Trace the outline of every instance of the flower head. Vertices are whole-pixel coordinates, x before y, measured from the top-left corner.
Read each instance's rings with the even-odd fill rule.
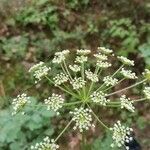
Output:
[[[144,94],[146,98],[150,100],[150,87],[145,87],[143,91]]]
[[[90,95],[90,99],[95,103],[99,103],[104,106],[106,106],[107,102],[111,101],[110,100],[106,98],[106,94],[101,91],[97,92],[96,91],[94,92]]]
[[[30,99],[29,101],[30,97],[26,96],[28,95],[24,93],[22,94],[17,96],[17,98],[13,99],[12,103],[14,112],[11,114],[14,115],[18,112],[27,104],[31,103]],[[24,114],[23,112],[22,114]]]
[[[113,137],[112,137],[114,141],[113,142],[111,145],[111,147],[117,146],[120,147],[125,145],[125,143],[128,143],[134,139],[131,137],[130,138],[131,133],[133,130],[132,128],[126,127],[123,125],[121,125],[120,121],[117,121],[117,123],[115,123],[113,128],[111,128],[109,129],[113,131]],[[127,145],[126,148],[127,149],[128,149]]]
[[[130,111],[133,112],[135,111],[135,107],[133,106],[133,102],[129,99],[131,98],[127,98],[126,95],[122,95],[120,98],[121,104],[121,108],[125,108]]]
[[[127,65],[132,66],[134,66],[134,61],[133,60],[129,60],[129,59],[123,56],[119,56],[117,57],[123,64]]]
[[[76,78],[76,77],[70,82],[73,87],[73,89],[77,89],[75,90],[82,88],[84,86],[86,81],[83,80],[82,77]]]
[[[52,138],[51,141],[49,137],[45,137],[42,142],[38,143],[35,144],[35,146],[31,146],[31,150],[57,150],[59,147],[59,145],[55,144],[55,142]]]
[[[77,49],[77,54],[80,55],[87,55],[91,53],[91,50],[85,49],[79,49],[78,51]]]
[[[46,66],[44,63],[45,62],[38,62],[40,63],[36,64],[29,69],[29,72],[33,73],[33,77],[34,75],[35,79],[38,79],[34,82],[37,83],[37,80],[40,81],[42,77],[48,75],[48,71],[52,69],[51,68]]]
[[[98,67],[103,68],[107,68],[112,66],[113,65],[107,62],[100,61],[98,60],[96,64]]]
[[[147,80],[150,80],[150,70],[149,69],[145,69],[145,72],[143,74]]]
[[[104,47],[98,47],[98,50],[102,53],[107,54],[111,54],[113,51],[110,49],[108,49]]]
[[[74,72],[79,72],[81,68],[81,67],[75,64],[73,65],[69,65],[69,68]]]
[[[64,100],[61,95],[60,95],[53,93],[51,97],[49,97],[46,99],[44,101],[47,106],[47,110],[52,110],[56,112],[58,113],[56,114],[59,115],[59,112],[57,112],[61,107],[62,108],[64,101]]]
[[[60,64],[62,62],[66,59],[66,56],[71,52],[68,50],[64,50],[61,52],[56,52],[54,57],[52,61],[54,63]]]
[[[103,78],[104,84],[107,86],[113,86],[117,84],[118,83],[118,79],[114,78],[110,76],[107,76]]]
[[[131,79],[137,79],[137,77],[135,73],[134,73],[130,70],[125,70],[123,67],[120,73],[126,78]]]
[[[81,63],[81,64],[85,62],[87,62],[87,58],[89,57],[82,55],[81,56],[77,56],[75,62]]]
[[[96,60],[103,61],[108,60],[108,58],[105,54],[97,53],[99,54],[94,54],[94,56],[98,59]]]
[[[83,132],[83,130],[87,130],[91,127],[95,127],[94,124],[91,123],[92,119],[92,117],[90,113],[91,113],[91,110],[87,108],[85,110],[82,106],[81,108],[77,109],[79,108],[75,108],[75,109],[72,113],[72,111],[70,112],[73,116],[72,120],[75,121],[75,126],[72,128],[75,130],[78,128],[80,132]]]
[[[61,72],[62,73],[57,74],[53,79],[55,84],[55,86],[61,85],[63,83],[67,82],[69,78],[67,74],[66,76],[65,74]]]
[[[93,82],[98,82],[99,79],[98,78],[97,74],[94,73],[89,70],[86,70],[85,73],[87,78]]]

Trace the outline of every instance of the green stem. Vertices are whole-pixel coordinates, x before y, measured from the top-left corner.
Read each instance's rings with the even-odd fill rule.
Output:
[[[63,91],[64,91],[69,94],[77,98],[78,99],[80,99],[77,95],[69,91],[62,87],[58,85],[56,86]],[[48,81],[54,85],[56,84],[51,80],[51,79],[46,76],[45,76],[48,80]]]
[[[107,97],[121,92],[125,90],[127,90],[136,86],[145,82],[147,79],[145,79],[141,81],[128,87],[122,89],[114,92],[107,95]]]
[[[93,115],[101,125],[105,128],[109,130],[109,126],[108,128],[97,116],[88,104],[87,105],[91,111]]]
[[[117,69],[111,77],[113,77],[123,68],[124,64],[120,66],[119,69]]]
[[[69,71],[65,61],[63,61],[65,69],[67,73],[71,80],[73,80],[71,75]]]
[[[84,67],[84,63],[82,63],[81,74],[83,80],[85,80]],[[82,89],[83,89],[83,94],[84,100],[86,95],[85,88],[85,84]]]
[[[55,140],[55,143],[67,129],[69,127],[73,120],[70,120],[70,121],[62,131],[57,137]]]
[[[77,101],[75,102],[65,103],[62,105],[67,106],[78,104],[83,103],[81,101]]]

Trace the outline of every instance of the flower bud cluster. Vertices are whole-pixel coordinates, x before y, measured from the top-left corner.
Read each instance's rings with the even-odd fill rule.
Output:
[[[81,66],[79,66],[75,64],[73,65],[69,65],[69,68],[74,72],[79,72],[81,70]]]
[[[44,63],[45,62],[38,62],[40,63],[36,64],[29,69],[29,72],[33,73],[33,77],[34,75],[35,79],[38,79],[34,82],[37,83],[37,80],[40,81],[42,77],[48,75],[48,71],[52,69],[51,68],[46,66]]]
[[[127,58],[123,56],[119,56],[117,57],[123,64],[127,65],[132,66],[134,66],[134,61]]]
[[[146,98],[150,100],[150,87],[145,87],[143,91],[144,94]]]
[[[52,138],[51,141],[49,137],[45,137],[42,142],[38,143],[35,144],[35,146],[31,146],[31,150],[57,150],[59,147],[59,145],[55,144],[55,142]]]
[[[106,98],[106,94],[101,91],[97,92],[96,91],[94,92],[90,95],[91,102],[92,101],[95,103],[99,103],[104,106],[106,106],[107,102],[111,101],[110,100]]]
[[[75,62],[79,63],[83,64],[81,63],[87,62],[88,57],[83,55],[79,56],[77,56]]]
[[[128,143],[134,139],[130,136],[132,131],[133,131],[133,129],[128,127],[126,127],[123,125],[121,125],[120,121],[117,121],[117,123],[115,123],[113,128],[111,128],[109,129],[113,131],[113,137],[112,135],[113,140],[113,144],[112,142],[111,147],[115,147],[116,146],[120,147],[125,145],[125,143]],[[126,149],[129,150],[129,147],[127,146],[126,145]]]
[[[137,77],[135,73],[134,73],[130,70],[125,70],[123,67],[120,72],[125,78],[132,79],[137,79]]]
[[[14,115],[18,113],[25,105],[31,103],[30,99],[29,101],[30,97],[26,96],[28,95],[24,93],[22,94],[17,96],[17,98],[13,99],[12,103],[13,107],[14,112],[13,110],[12,115]],[[21,113],[24,114],[24,112]]]
[[[103,68],[107,68],[112,66],[113,65],[107,62],[100,61],[98,60],[96,64],[98,67]]]
[[[122,95],[120,98],[121,103],[121,107],[122,109],[125,108],[130,111],[133,112],[135,112],[135,106],[134,108],[133,103],[130,98],[127,98],[126,95]]]
[[[54,63],[59,64],[65,60],[67,55],[71,52],[68,50],[64,50],[60,52],[56,52],[54,57],[52,61]]]
[[[75,130],[78,128],[80,132],[83,132],[83,130],[87,130],[91,127],[95,127],[93,123],[91,123],[92,121],[92,117],[90,113],[91,113],[91,110],[87,108],[85,110],[82,106],[81,108],[77,109],[79,108],[75,108],[75,109],[72,113],[72,111],[70,112],[73,116],[72,120],[75,121],[75,126],[72,128]]]
[[[65,75],[65,74],[61,72],[62,73],[57,74],[53,79],[55,84],[55,86],[61,85],[63,83],[67,82],[69,79],[68,75]]]
[[[77,54],[80,55],[87,55],[91,53],[91,50],[85,49],[79,49],[78,51],[77,49]]]
[[[73,89],[77,90],[83,87],[84,86],[85,86],[86,81],[83,80],[82,77],[76,78],[76,77],[70,82],[73,87]]]
[[[85,72],[87,79],[91,80],[93,82],[98,82],[99,81],[98,76],[98,75],[94,73],[89,70],[86,70]]]
[[[111,54],[113,51],[110,49],[108,49],[104,47],[98,47],[98,50],[102,53],[107,54]]]
[[[44,101],[47,106],[47,110],[52,110],[56,112],[57,114],[58,116],[59,114],[58,110],[61,108],[62,108],[64,101],[64,100],[61,95],[60,95],[53,93],[51,97],[49,97],[46,99]]]
[[[110,76],[107,76],[103,78],[103,81],[106,86],[113,86],[117,84],[118,83],[118,79],[114,78]]]

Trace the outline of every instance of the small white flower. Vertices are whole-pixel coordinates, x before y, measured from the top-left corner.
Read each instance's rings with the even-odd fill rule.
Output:
[[[127,65],[132,66],[134,66],[134,61],[133,60],[129,60],[129,59],[123,56],[119,56],[117,57],[123,64]]]
[[[130,111],[133,112],[135,112],[135,106],[134,108],[133,103],[130,98],[127,98],[126,95],[122,95],[120,98],[121,103],[121,107],[122,109],[125,108]]]
[[[75,109],[72,113],[72,111],[70,112],[73,116],[72,120],[75,121],[75,126],[72,128],[75,130],[78,128],[80,132],[83,132],[83,130],[87,130],[91,127],[95,127],[94,124],[90,123],[92,122],[92,117],[90,113],[91,113],[91,110],[87,108],[85,110],[82,106],[81,108],[77,109],[79,108],[75,108]]]
[[[116,85],[118,83],[118,79],[114,78],[111,77],[111,76],[107,76],[103,78],[104,84],[107,86],[111,85],[112,86]]]
[[[99,79],[98,78],[97,74],[94,73],[89,70],[86,70],[85,73],[87,78],[93,82],[98,82]]]
[[[56,52],[54,57],[52,61],[54,63],[60,64],[62,62],[66,59],[66,56],[71,52],[68,50],[64,50],[60,52]]]
[[[77,78],[76,77],[70,82],[73,87],[73,89],[76,89],[77,90],[81,88],[85,85],[86,81],[84,81],[81,77]]]
[[[49,70],[51,70],[51,68],[46,66],[44,63],[45,62],[38,62],[40,63],[36,64],[29,69],[29,72],[33,73],[33,75],[35,78],[36,79],[39,81],[41,80],[41,78],[47,75],[48,75]],[[37,83],[37,81],[34,82]]]
[[[147,99],[150,99],[150,87],[145,87],[143,91],[144,94]]]
[[[108,60],[108,57],[106,55],[99,53],[98,54],[94,54],[94,58],[95,56],[99,61],[103,61]]]
[[[82,63],[87,62],[87,56],[81,55],[82,56],[77,56],[75,62]]]
[[[75,64],[73,65],[69,65],[69,68],[74,72],[79,72],[81,68],[81,67]]]
[[[28,95],[24,93],[22,94],[17,96],[17,98],[13,99],[12,103],[14,112],[11,114],[14,115],[18,112],[27,104],[31,103],[30,99],[29,101],[30,97],[26,96]],[[25,112],[21,113],[24,114],[24,113]]]
[[[61,108],[62,108],[64,101],[64,100],[61,95],[60,95],[53,93],[51,97],[49,97],[46,99],[44,101],[47,106],[47,110],[52,110],[56,112],[57,114],[58,116],[59,114],[58,110]]]
[[[55,86],[61,85],[63,83],[67,82],[69,78],[67,74],[66,76],[65,74],[61,72],[62,73],[57,74],[53,79],[55,84]]]
[[[130,70],[125,70],[123,67],[120,72],[123,76],[129,79],[137,79],[137,77],[135,73],[134,73]]]
[[[80,55],[87,55],[91,53],[91,50],[83,49],[79,49],[81,50],[77,50],[77,54]]]
[[[104,106],[106,106],[107,102],[111,101],[110,100],[106,98],[106,94],[101,91],[98,92],[94,91],[96,92],[92,92],[94,93],[90,95],[91,100],[95,103],[99,103]]]
[[[128,127],[126,127],[122,125],[121,125],[120,121],[117,121],[117,123],[115,123],[113,128],[111,128],[109,129],[113,131],[113,137],[112,135],[113,143],[112,142],[111,147],[115,147],[116,146],[120,147],[125,145],[125,143],[128,143],[134,139],[130,136],[132,131],[133,131],[133,129]],[[125,148],[128,149],[128,147]]]
[[[38,143],[37,143],[33,146],[31,146],[31,150],[57,150],[59,147],[59,145],[55,144],[55,143],[54,139],[51,139],[51,141],[49,137],[45,137],[42,142]]]
[[[107,68],[112,66],[113,65],[107,62],[100,61],[98,60],[96,64],[98,67],[103,68]]]
[[[111,49],[108,49],[104,47],[98,47],[98,49],[101,53],[108,54],[109,54],[113,52]]]

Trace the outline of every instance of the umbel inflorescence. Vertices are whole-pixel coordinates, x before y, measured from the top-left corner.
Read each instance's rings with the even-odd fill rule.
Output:
[[[93,118],[97,119],[97,120],[101,125],[112,133],[113,142],[110,147],[124,147],[128,150],[129,148],[125,145],[132,140],[131,135],[133,130],[130,128],[124,125],[119,121],[115,123],[113,127],[109,127],[101,120],[99,118],[93,110],[92,108],[98,107],[117,108],[134,113],[135,109],[134,103],[150,99],[150,87],[148,86],[148,82],[150,79],[150,70],[146,69],[142,76],[140,80],[133,71],[132,73],[131,67],[134,66],[134,61],[127,58],[123,56],[117,56],[115,60],[119,60],[120,66],[117,70],[112,73],[108,70],[112,65],[110,61],[111,57],[115,57],[112,50],[102,47],[98,47],[97,53],[93,54],[92,55],[91,50],[83,49],[77,50],[75,55],[74,60],[69,60],[69,56],[73,54],[68,50],[64,50],[60,52],[56,52],[54,57],[52,61],[53,64],[57,64],[61,69],[60,73],[54,74],[52,69],[43,62],[39,62],[39,63],[30,68],[29,72],[33,75],[35,79],[35,83],[39,82],[45,79],[49,81],[54,87],[59,89],[63,92],[62,94],[52,93],[44,101],[43,105],[47,107],[47,111],[48,110],[54,111],[59,116],[61,109],[65,109],[67,105],[68,106],[73,105],[75,109],[70,111],[69,115],[71,118],[66,127],[62,131],[56,138],[51,140],[47,137],[40,143],[36,143],[35,146],[31,146],[31,149],[44,150],[55,150],[60,147],[55,143],[72,123],[74,125],[73,130],[77,130],[81,132],[88,130],[92,127],[96,127],[93,122]],[[30,99],[26,94],[22,94],[13,100],[13,114],[20,112],[26,105],[26,104],[30,105]],[[118,93],[128,90],[143,83],[145,87],[139,99],[132,99],[125,95],[118,97]],[[114,87],[124,81],[126,79],[133,79],[135,83],[127,87],[125,87],[116,91]],[[64,95],[68,97],[71,96],[67,100]],[[95,60],[93,64],[89,63]]]

